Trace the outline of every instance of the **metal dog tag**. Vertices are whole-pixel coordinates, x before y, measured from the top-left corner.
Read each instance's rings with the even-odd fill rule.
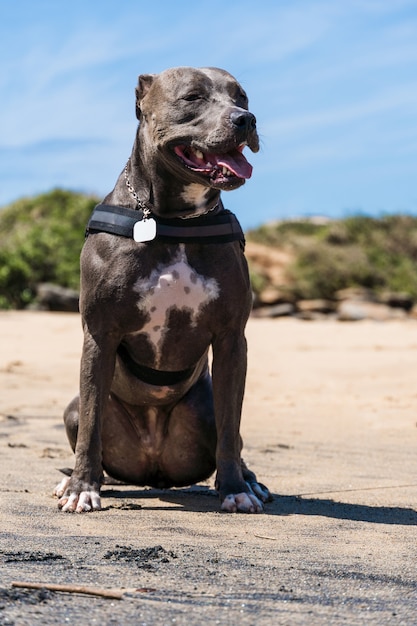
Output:
[[[133,237],[136,242],[144,242],[149,241],[155,239],[156,235],[156,221],[152,218],[149,218],[142,220],[135,223],[133,229]]]

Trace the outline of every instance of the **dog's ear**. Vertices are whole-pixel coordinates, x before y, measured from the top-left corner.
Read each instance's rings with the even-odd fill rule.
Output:
[[[139,120],[141,115],[140,103],[143,98],[148,92],[155,78],[156,74],[143,74],[138,77],[138,85],[136,88],[136,115]]]

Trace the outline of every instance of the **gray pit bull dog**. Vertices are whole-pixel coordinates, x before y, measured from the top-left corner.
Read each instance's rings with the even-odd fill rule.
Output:
[[[61,511],[80,512],[100,509],[100,491],[104,470],[109,476],[131,484],[164,488],[185,486],[206,479],[216,470],[216,483],[223,511],[257,513],[271,497],[267,488],[260,484],[241,459],[242,440],[239,433],[246,372],[246,344],[244,331],[251,307],[251,292],[246,261],[243,252],[243,235],[235,216],[223,208],[219,192],[238,188],[251,176],[252,168],[242,153],[246,145],[255,153],[259,148],[255,116],[248,111],[248,98],[239,83],[223,69],[179,67],[154,75],[140,75],[136,94],[136,112],[139,124],[133,151],[112,192],[96,208],[90,220],[81,259],[81,292],[80,305],[84,334],[79,395],[67,407],[64,417],[69,442],[75,453],[75,467],[70,478],[66,477],[55,489]],[[208,365],[208,351],[211,346],[213,359],[211,376]]]

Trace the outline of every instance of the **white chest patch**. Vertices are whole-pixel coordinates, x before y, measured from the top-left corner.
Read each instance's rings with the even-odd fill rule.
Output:
[[[141,296],[138,306],[140,310],[147,313],[150,318],[139,332],[146,334],[155,351],[157,365],[159,364],[164,341],[170,330],[168,326],[169,316],[172,310],[184,311],[189,314],[191,328],[195,327],[202,310],[207,304],[219,296],[219,287],[217,281],[212,278],[207,278],[199,274],[189,265],[183,244],[181,244],[178,253],[169,264],[158,266],[148,278],[138,280],[135,285],[135,289]]]

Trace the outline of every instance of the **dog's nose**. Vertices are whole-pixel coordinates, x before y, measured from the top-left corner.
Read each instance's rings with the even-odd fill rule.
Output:
[[[256,120],[255,116],[251,113],[242,109],[237,110],[233,110],[230,115],[231,122],[240,130],[250,131],[256,129]]]

